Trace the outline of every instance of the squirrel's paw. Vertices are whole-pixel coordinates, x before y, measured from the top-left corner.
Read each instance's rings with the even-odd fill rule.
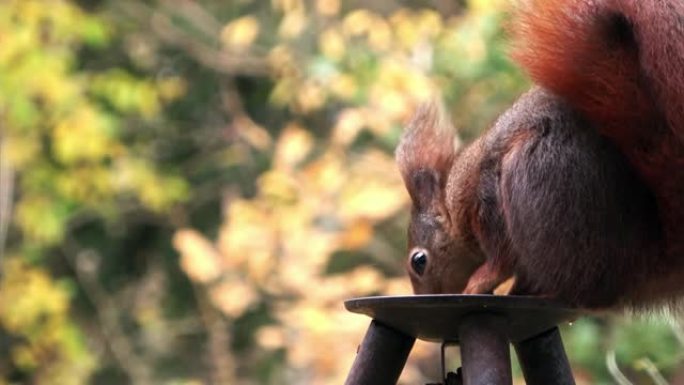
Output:
[[[503,271],[499,268],[493,265],[491,261],[487,261],[476,270],[471,276],[462,294],[498,294],[498,289],[510,282],[502,295],[508,294],[513,286],[514,280],[511,274]]]

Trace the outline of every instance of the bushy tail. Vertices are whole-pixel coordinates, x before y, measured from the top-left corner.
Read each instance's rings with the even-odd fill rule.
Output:
[[[623,146],[633,146],[654,135],[654,129],[666,127],[684,144],[684,0],[520,0],[512,27],[516,42],[513,58],[524,67],[535,82],[562,97],[592,120],[599,123],[600,131]]]

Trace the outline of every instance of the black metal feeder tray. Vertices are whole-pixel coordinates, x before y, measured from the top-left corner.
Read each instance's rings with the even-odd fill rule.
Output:
[[[346,381],[345,385],[395,385],[416,338],[444,344],[459,344],[461,351],[462,367],[457,374],[451,373],[443,379],[445,384],[486,385],[512,385],[509,342],[514,345],[527,385],[571,385],[574,381],[557,325],[574,320],[581,315],[580,310],[569,308],[557,302],[535,297],[482,295],[416,295],[412,296],[371,297],[351,299],[345,302],[345,306],[349,311],[367,315],[373,319],[361,345],[354,363]]]

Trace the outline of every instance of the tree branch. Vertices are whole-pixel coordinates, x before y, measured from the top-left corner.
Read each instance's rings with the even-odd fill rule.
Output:
[[[264,58],[252,56],[248,54],[244,54],[240,56],[231,53],[219,51],[207,46],[198,39],[194,38],[174,25],[169,18],[169,17],[159,12],[155,12],[151,18],[151,24],[153,32],[163,41],[168,44],[173,45],[182,49],[190,56],[202,64],[219,72],[230,75],[257,76],[267,76],[271,74],[271,70],[268,61]]]
[[[236,384],[235,366],[235,362],[230,350],[230,337],[228,333],[229,324],[217,310],[211,305],[206,297],[206,290],[193,284],[195,291],[195,296],[198,302],[198,309],[208,335],[208,355],[212,369],[211,375],[213,384],[220,385],[231,385]]]
[[[4,254],[12,211],[14,190],[14,171],[9,162],[7,155],[4,141],[2,135],[0,135],[0,279],[2,276],[2,271],[1,264]]]
[[[77,280],[95,309],[106,341],[114,357],[121,367],[129,376],[133,384],[140,385],[147,385],[152,384],[152,378],[150,366],[136,350],[126,334],[119,318],[120,312],[115,302],[98,281],[97,275],[99,255],[93,250],[81,250],[75,240],[67,238],[63,245],[63,251],[67,260],[75,271]]]
[[[116,4],[119,10],[128,17],[141,24],[150,23],[151,31],[162,42],[182,49],[191,57],[200,63],[218,72],[234,76],[238,75],[245,76],[268,76],[272,73],[269,62],[265,57],[255,56],[251,53],[237,54],[221,51],[214,48],[175,25],[168,14],[155,10],[141,2],[135,1],[121,1]],[[177,6],[188,12],[181,13],[174,9],[175,16],[182,17],[196,30],[201,32],[210,38],[216,39],[221,24],[200,7],[189,2],[165,1],[166,8]]]

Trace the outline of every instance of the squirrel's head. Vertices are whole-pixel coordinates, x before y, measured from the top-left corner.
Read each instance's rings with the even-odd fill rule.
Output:
[[[460,293],[464,289],[470,276],[482,262],[481,256],[473,249],[472,244],[461,235],[462,224],[457,223],[461,216],[452,211],[461,212],[457,207],[454,211],[454,203],[458,200],[459,190],[464,188],[453,182],[464,178],[457,173],[464,172],[461,167],[452,167],[459,159],[455,137],[455,131],[439,104],[432,103],[423,106],[418,110],[409,124],[396,150],[396,160],[412,202],[410,222],[408,232],[408,245],[407,268],[415,294]]]

